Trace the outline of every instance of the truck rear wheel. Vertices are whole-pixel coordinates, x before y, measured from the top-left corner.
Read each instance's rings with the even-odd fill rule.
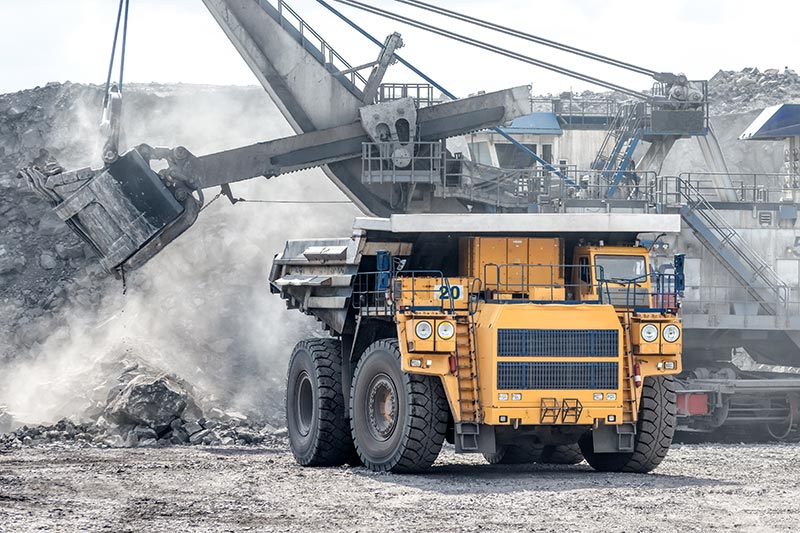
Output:
[[[544,445],[539,462],[546,464],[557,464],[572,465],[581,463],[584,458],[578,443],[565,445]]]
[[[491,464],[527,464],[531,463],[554,464],[578,464],[584,460],[583,456],[577,444],[563,445],[520,444],[499,446],[494,454],[483,453],[484,458]]]
[[[581,450],[586,460],[595,470],[607,472],[622,472],[645,473],[652,471],[661,463],[671,446],[676,424],[676,396],[674,386],[674,378],[670,376],[651,377],[644,379],[639,415],[634,440],[634,451],[622,453],[594,453],[591,431],[584,434],[579,442]]]
[[[359,457],[366,467],[374,471],[411,472],[423,470],[431,466],[440,452],[447,427],[449,408],[441,382],[438,378],[405,373],[401,371],[400,353],[397,341],[393,339],[384,339],[375,342],[367,348],[358,363],[354,375],[350,399],[350,413],[352,434]]]
[[[484,453],[483,455],[486,461],[491,464],[502,464],[506,465],[515,464],[527,464],[539,462],[542,454],[543,446],[540,444],[534,444],[524,443],[522,444],[511,444],[498,446],[495,453]]]
[[[345,400],[342,389],[342,354],[340,341],[335,339],[307,339],[298,343],[294,348],[289,365],[286,402],[287,426],[291,450],[297,462],[304,466],[340,466],[352,460],[355,452],[350,432]]]

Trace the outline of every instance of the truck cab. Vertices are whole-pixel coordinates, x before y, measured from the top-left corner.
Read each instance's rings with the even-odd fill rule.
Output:
[[[646,306],[646,300],[651,291],[651,276],[649,276],[649,255],[646,248],[638,246],[608,246],[596,245],[590,246],[582,245],[575,247],[573,257],[577,268],[572,271],[572,285],[576,288],[574,296],[577,301],[594,300],[603,297],[611,304],[620,307],[638,305],[642,307]],[[633,302],[625,299],[633,296],[636,292]]]

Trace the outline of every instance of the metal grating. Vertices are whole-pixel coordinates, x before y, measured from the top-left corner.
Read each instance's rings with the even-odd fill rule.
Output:
[[[563,330],[541,329],[498,329],[498,356],[539,357],[617,357],[619,353],[618,330]]]
[[[497,389],[502,390],[513,389],[528,390],[618,389],[618,362],[500,362],[497,366]]]

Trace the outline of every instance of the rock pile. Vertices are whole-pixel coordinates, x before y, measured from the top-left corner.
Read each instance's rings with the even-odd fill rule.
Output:
[[[740,71],[731,71],[719,70],[709,81],[709,97],[711,104],[711,115],[718,115],[747,112],[783,103],[795,103],[800,102],[800,75],[789,67],[782,69],[769,69],[762,71],[756,68],[746,68]]]
[[[102,410],[89,408],[80,422],[65,418],[52,425],[21,426],[10,432],[14,424],[12,415],[0,407],[0,450],[41,444],[60,443],[75,443],[88,446],[109,447],[122,447],[184,445],[257,445],[274,443],[285,436],[285,429],[280,430],[267,423],[251,421],[243,414],[211,407],[205,414],[196,401],[193,387],[175,375],[158,372],[144,365],[135,364],[128,367],[118,378],[118,383],[108,389],[106,402]]]
[[[719,70],[708,82],[710,116],[718,116],[746,113],[762,109],[766,107],[783,103],[800,103],[800,74],[787,67],[783,69],[769,69],[762,71],[756,68],[746,68],[739,71]],[[599,92],[587,90],[573,95],[576,108],[588,113],[594,112],[599,113],[607,112],[605,100],[623,102],[631,99],[627,95],[616,92]],[[555,98],[568,99],[570,92],[560,95],[542,95],[535,98],[536,110],[548,112],[551,108],[550,101]]]

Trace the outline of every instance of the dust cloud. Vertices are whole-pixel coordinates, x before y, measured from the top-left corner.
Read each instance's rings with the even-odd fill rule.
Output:
[[[119,281],[108,278],[100,282],[96,302],[73,303],[61,310],[52,330],[33,354],[21,354],[0,370],[0,401],[20,420],[30,423],[50,422],[68,416],[79,417],[105,394],[108,375],[137,360],[184,378],[195,386],[200,403],[242,411],[254,418],[281,421],[286,364],[294,343],[305,336],[326,335],[312,318],[285,309],[284,301],[269,292],[268,275],[274,253],[280,252],[286,239],[348,235],[358,210],[351,204],[298,204],[230,203],[222,196],[201,213],[196,224],[141,269],[128,275],[126,295]],[[195,156],[294,133],[261,88],[239,88],[143,86],[125,93],[123,141],[127,147],[145,142],[154,146],[185,145]],[[266,180],[262,178],[232,185],[235,196],[251,199],[292,200],[346,200],[345,196],[317,169]],[[59,158],[65,166],[97,164],[99,138],[91,136],[98,111],[81,101],[66,116],[79,122],[71,129],[83,137],[74,143],[92,148],[94,159],[76,161],[66,152]],[[206,190],[206,202],[216,194],[216,190]]]

